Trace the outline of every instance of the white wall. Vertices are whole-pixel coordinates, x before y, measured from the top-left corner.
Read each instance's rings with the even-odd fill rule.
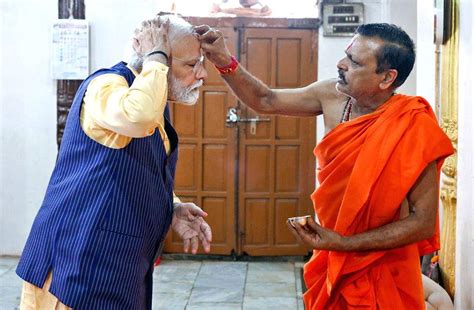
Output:
[[[458,190],[456,236],[456,255],[455,308],[460,310],[467,309],[474,309],[474,278],[473,274],[474,270],[474,211],[473,207],[474,181],[474,126],[473,122],[474,116],[474,81],[471,76],[474,69],[472,60],[474,53],[474,42],[472,36],[474,28],[474,6],[471,0],[460,0],[459,63],[459,84],[458,137]]]
[[[157,4],[160,1],[152,0],[136,0],[132,1],[120,0],[85,0],[86,12],[86,17],[90,23],[91,39],[90,43],[91,47],[91,70],[92,72],[100,68],[109,67],[114,64],[123,59],[124,49],[133,33],[134,28],[145,18],[151,17],[160,11]]]
[[[50,76],[50,25],[57,15],[57,0],[28,1],[2,0],[0,14],[1,19],[0,32],[1,45],[0,64],[1,71],[0,80],[0,181],[0,255],[6,254],[13,255],[20,254],[34,217],[41,203],[48,180],[55,161],[57,147],[55,143],[56,125],[56,87]]]
[[[408,34],[414,41],[416,45],[418,45],[417,38],[418,40],[417,25],[417,1],[407,0],[389,0],[389,6],[390,22],[399,26],[408,33]],[[405,82],[397,91],[400,93],[411,95],[417,95],[417,64],[420,58],[418,58],[415,63],[413,70]],[[418,1],[419,2],[430,2],[428,1]]]
[[[91,41],[91,70],[92,72],[100,68],[109,67],[114,64],[123,59],[125,52],[125,48],[128,44],[134,30],[143,19],[152,17],[161,11],[169,11],[171,0],[136,0],[132,1],[126,0],[85,0],[86,12],[86,18],[90,21]]]
[[[434,108],[435,106],[435,68],[436,70],[435,61],[435,44],[433,43],[434,31],[433,24],[434,26],[434,10],[433,1],[417,1],[417,10],[418,14],[417,23],[417,58],[416,62],[417,66],[416,70],[417,90],[417,94],[427,99]]]

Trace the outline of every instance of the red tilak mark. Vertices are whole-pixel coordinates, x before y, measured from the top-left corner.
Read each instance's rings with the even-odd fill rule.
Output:
[[[351,48],[354,42],[352,40],[347,47],[346,49],[347,53]]]

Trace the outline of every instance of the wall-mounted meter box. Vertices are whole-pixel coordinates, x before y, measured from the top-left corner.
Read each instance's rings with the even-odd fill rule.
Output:
[[[323,2],[323,36],[352,36],[359,25],[363,24],[364,16],[364,5],[361,3],[352,3],[332,4]]]

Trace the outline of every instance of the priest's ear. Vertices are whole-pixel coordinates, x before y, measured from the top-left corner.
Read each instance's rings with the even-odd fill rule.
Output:
[[[395,69],[388,69],[382,73],[383,75],[383,79],[380,83],[379,86],[381,90],[386,90],[393,87],[393,85],[398,75],[398,71]]]

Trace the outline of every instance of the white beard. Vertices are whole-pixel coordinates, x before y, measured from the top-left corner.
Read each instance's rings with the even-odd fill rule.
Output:
[[[190,86],[185,87],[182,82],[178,79],[171,75],[170,76],[168,81],[169,87],[169,91],[168,89],[170,99],[179,103],[186,105],[193,105],[197,102],[199,95],[199,88],[203,83],[202,79]]]

